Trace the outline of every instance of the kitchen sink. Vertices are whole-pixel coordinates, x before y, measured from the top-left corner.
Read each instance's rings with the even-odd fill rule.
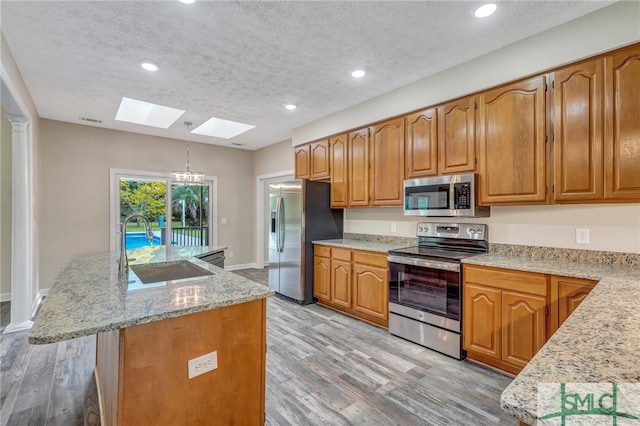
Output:
[[[144,284],[198,277],[213,275],[214,273],[208,270],[194,264],[186,260],[178,261],[130,265],[130,268],[140,280]]]

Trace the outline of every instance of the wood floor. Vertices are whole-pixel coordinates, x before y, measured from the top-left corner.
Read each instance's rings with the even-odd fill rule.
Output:
[[[267,327],[268,341],[267,364],[266,425],[514,425],[516,421],[499,410],[499,396],[512,379],[468,361],[458,361],[390,335],[387,331],[356,320],[317,305],[302,306],[279,297],[269,298]],[[52,345],[27,345],[27,331],[0,336],[0,425],[82,425],[84,416],[84,396],[88,390],[95,358],[95,340],[92,336]],[[266,285],[267,270],[243,270],[235,272]],[[2,329],[8,322],[7,305],[2,304],[0,322]]]

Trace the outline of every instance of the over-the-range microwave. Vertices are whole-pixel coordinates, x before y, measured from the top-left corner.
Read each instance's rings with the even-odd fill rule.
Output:
[[[477,205],[477,177],[475,173],[467,173],[407,180],[404,181],[404,214],[410,216],[453,217],[488,217],[490,212],[489,207]]]

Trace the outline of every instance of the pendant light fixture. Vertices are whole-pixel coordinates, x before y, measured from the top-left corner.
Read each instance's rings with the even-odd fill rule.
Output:
[[[187,152],[186,171],[173,171],[172,174],[175,183],[181,185],[187,186],[200,185],[204,183],[205,174],[200,172],[190,171],[190,161],[189,156],[190,152],[189,147],[189,143],[190,127],[192,126],[192,122],[185,121],[184,124],[187,128],[186,151]]]

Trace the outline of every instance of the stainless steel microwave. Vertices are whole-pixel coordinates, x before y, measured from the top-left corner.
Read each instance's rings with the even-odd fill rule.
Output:
[[[404,180],[404,214],[408,216],[455,217],[489,217],[489,207],[477,205],[477,175],[473,173],[467,173],[408,180]]]

